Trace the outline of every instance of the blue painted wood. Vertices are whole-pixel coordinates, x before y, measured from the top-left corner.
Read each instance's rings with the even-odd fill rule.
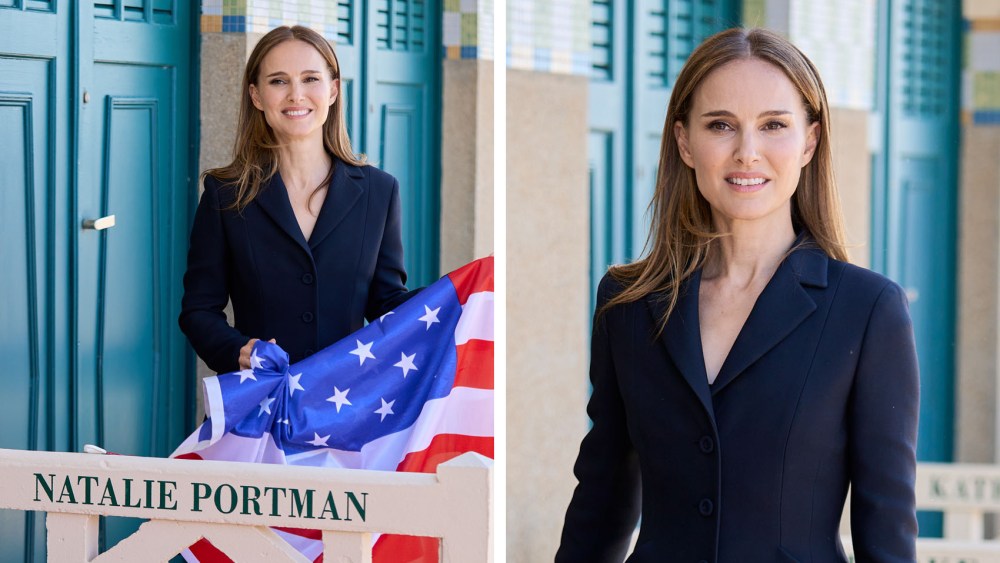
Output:
[[[0,236],[14,244],[3,246],[4,269],[0,282],[7,296],[0,298],[0,352],[11,359],[20,375],[4,385],[15,406],[0,413],[0,423],[10,430],[0,437],[0,447],[77,451],[88,441],[123,453],[164,456],[191,430],[193,365],[187,361],[186,344],[176,325],[187,240],[192,183],[190,134],[193,18],[190,3],[167,0],[137,0],[106,2],[47,2],[19,0],[0,6],[0,160],[7,182],[0,192]],[[32,514],[0,512],[0,562],[44,561],[44,520]],[[81,230],[82,219],[116,214],[117,226],[101,233]],[[108,523],[106,539],[112,543],[139,524],[122,520]]]
[[[0,259],[5,266],[0,277],[0,353],[8,363],[3,377],[5,406],[0,412],[0,422],[5,430],[0,439],[0,447],[51,450],[67,448],[70,409],[67,371],[69,342],[64,305],[68,295],[63,280],[66,264],[60,251],[65,248],[67,208],[65,198],[70,143],[68,137],[60,134],[69,124],[68,106],[56,103],[60,86],[67,84],[72,69],[69,45],[59,42],[54,35],[67,32],[69,19],[66,8],[57,13],[50,2],[11,2],[0,8],[0,168],[3,172],[0,207]],[[44,554],[44,519],[38,514],[0,510],[0,562],[41,560]]]
[[[365,131],[363,137],[363,149],[375,163],[399,179],[403,211],[403,234],[404,252],[410,287],[426,285],[440,277],[439,253],[440,103],[440,3],[432,0],[375,0],[364,5],[367,24],[364,41],[368,53],[364,66]]]
[[[882,146],[875,158],[873,201],[873,266],[899,282],[909,295],[921,374],[921,405],[917,455],[921,461],[952,461],[954,444],[954,373],[956,230],[958,144],[961,23],[960,4],[942,0],[900,0],[880,4],[879,66],[877,95],[882,131]],[[939,535],[941,518],[921,515],[921,535]]]

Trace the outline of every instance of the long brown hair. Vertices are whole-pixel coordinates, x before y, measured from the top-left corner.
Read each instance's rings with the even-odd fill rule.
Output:
[[[203,175],[211,175],[222,182],[235,188],[235,199],[231,207],[240,211],[256,198],[265,183],[278,172],[278,142],[263,113],[253,105],[250,93],[250,84],[257,85],[261,64],[268,53],[279,44],[293,40],[303,41],[314,47],[326,61],[332,80],[340,79],[339,63],[332,47],[319,33],[302,26],[282,26],[272,30],[262,37],[251,53],[244,71],[237,134],[234,145],[232,162],[226,166],[207,170]],[[331,108],[323,128],[323,139],[325,150],[331,155],[353,165],[365,165],[365,157],[353,153],[346,127],[343,96],[341,90]],[[323,184],[329,182],[332,170]]]
[[[624,286],[623,290],[608,301],[601,312],[617,304],[633,302],[655,293],[661,293],[667,305],[660,326],[661,332],[677,303],[682,285],[694,272],[701,268],[717,246],[717,240],[726,234],[717,232],[713,225],[711,208],[697,188],[695,172],[682,161],[674,131],[675,122],[687,124],[694,94],[707,75],[719,67],[736,60],[757,59],[770,63],[782,70],[801,94],[809,123],[819,123],[817,145],[812,159],[803,169],[791,204],[793,225],[798,229],[805,229],[820,248],[829,256],[847,262],[842,214],[834,176],[830,138],[830,116],[825,91],[817,70],[804,54],[790,42],[777,34],[766,30],[733,28],[712,36],[695,49],[679,74],[670,99],[664,126],[654,195],[650,207],[652,222],[646,244],[647,256],[633,263],[612,267],[609,274]]]

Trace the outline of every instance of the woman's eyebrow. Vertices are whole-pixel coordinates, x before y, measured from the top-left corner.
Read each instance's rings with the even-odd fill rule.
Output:
[[[277,71],[266,75],[265,79],[266,78],[270,78],[276,76],[287,75],[286,71]],[[316,70],[305,70],[300,73],[301,75],[310,74],[317,74],[322,71]]]
[[[700,117],[729,117],[733,118],[737,116],[728,110],[716,110],[704,113]],[[787,110],[769,110],[760,113],[758,117],[773,117],[778,116],[791,115],[792,112]]]

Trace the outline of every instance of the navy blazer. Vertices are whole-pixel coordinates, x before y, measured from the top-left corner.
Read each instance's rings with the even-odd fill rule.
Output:
[[[194,218],[179,325],[196,351],[211,369],[221,373],[238,370],[239,349],[251,338],[275,339],[295,363],[363,327],[364,319],[373,320],[406,299],[398,181],[390,175],[372,166],[357,167],[336,159],[333,177],[310,239],[306,241],[296,219],[280,174],[276,174],[242,213],[228,208],[235,199],[235,189],[208,175],[205,179],[205,189]],[[235,327],[229,326],[223,309],[231,298]]]
[[[587,410],[594,424],[582,444],[574,470],[579,481],[567,512],[557,562],[621,562],[641,510],[641,529],[630,562],[819,563],[847,561],[837,532],[849,484],[854,548],[857,562],[915,562],[915,453],[919,392],[917,360],[906,300],[899,286],[878,274],[829,258],[817,249],[797,249],[779,267],[757,301],[714,382],[709,385],[704,364],[698,316],[699,271],[686,284],[661,336],[656,336],[665,307],[660,295],[612,308],[594,322],[591,364],[593,393]],[[598,308],[623,288],[606,275],[598,291]]]

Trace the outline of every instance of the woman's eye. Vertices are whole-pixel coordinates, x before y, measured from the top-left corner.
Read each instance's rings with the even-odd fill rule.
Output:
[[[308,76],[310,77],[306,77],[304,81],[307,82],[315,82],[319,80],[319,78],[315,76]]]
[[[272,79],[269,83],[273,85],[281,85],[285,84],[285,81],[281,79],[275,78],[276,79]]]
[[[771,121],[766,124],[764,128],[766,130],[777,130],[782,129],[786,127],[786,123],[779,121]]]
[[[732,128],[728,123],[720,121],[714,121],[716,122],[711,122],[708,126],[709,129],[715,131],[728,131],[732,129]]]

